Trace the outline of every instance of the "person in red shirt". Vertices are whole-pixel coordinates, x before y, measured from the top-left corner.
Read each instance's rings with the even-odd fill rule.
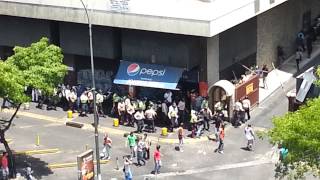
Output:
[[[9,175],[8,160],[8,154],[7,152],[3,152],[3,155],[1,160],[1,164],[3,179],[6,180],[7,180]]]
[[[155,174],[159,174],[160,173],[160,169],[162,165],[161,160],[160,145],[158,145],[157,144],[156,149],[154,152],[154,161],[155,165],[154,172]]]

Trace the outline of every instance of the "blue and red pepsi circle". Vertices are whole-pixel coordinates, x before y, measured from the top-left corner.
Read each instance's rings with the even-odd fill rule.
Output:
[[[138,74],[140,70],[140,68],[139,64],[135,63],[133,63],[129,65],[127,69],[127,74],[130,76],[134,76]]]

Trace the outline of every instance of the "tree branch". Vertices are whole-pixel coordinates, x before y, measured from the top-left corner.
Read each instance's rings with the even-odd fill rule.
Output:
[[[10,123],[3,129],[4,132],[8,130],[10,127],[12,123],[14,118],[15,118],[16,115],[19,110],[22,103],[19,103],[16,108],[16,109],[14,113],[11,117],[8,122]]]

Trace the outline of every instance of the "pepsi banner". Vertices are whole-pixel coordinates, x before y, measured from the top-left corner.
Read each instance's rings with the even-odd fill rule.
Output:
[[[125,61],[121,61],[120,66],[113,83],[117,84],[148,87],[167,89],[176,89],[177,84],[182,75],[183,69],[181,68],[170,67],[161,65],[140,63]]]

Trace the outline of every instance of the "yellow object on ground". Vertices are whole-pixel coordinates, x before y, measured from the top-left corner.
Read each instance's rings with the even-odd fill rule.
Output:
[[[119,125],[119,119],[115,118],[114,120],[113,118],[113,125],[114,127],[118,127]]]
[[[168,131],[166,130],[168,130],[165,126],[163,129],[162,127],[162,131],[161,135],[163,136],[167,136],[168,135]]]
[[[67,118],[71,119],[72,117],[73,119],[73,113],[70,109],[68,112],[67,110]]]

